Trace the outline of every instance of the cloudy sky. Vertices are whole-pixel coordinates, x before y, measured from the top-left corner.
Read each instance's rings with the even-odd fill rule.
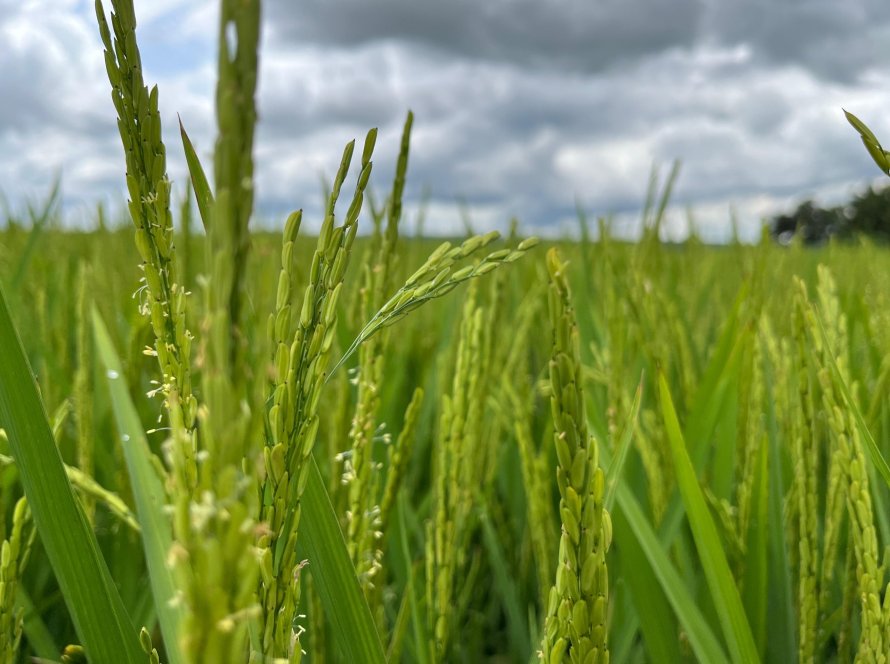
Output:
[[[513,215],[531,232],[576,230],[576,202],[592,216],[612,213],[625,233],[634,231],[652,165],[683,161],[670,218],[670,233],[684,234],[689,208],[705,238],[726,238],[732,208],[746,236],[756,236],[762,218],[812,196],[825,203],[842,200],[881,176],[842,117],[841,106],[854,111],[890,143],[890,3],[882,0],[356,0],[270,0],[265,3],[259,102],[261,118],[256,144],[258,224],[276,225],[285,211],[301,206],[317,222],[322,179],[332,177],[345,142],[379,126],[373,183],[379,193],[389,187],[403,119],[409,107],[416,115],[406,197],[407,222],[413,224],[425,199],[427,232],[462,232],[464,216],[478,229],[505,228]],[[66,223],[85,224],[98,200],[120,210],[124,198],[123,163],[91,0],[0,0],[0,190],[14,211],[47,193],[55,173],[62,171]],[[200,153],[208,159],[214,136],[213,97],[217,2],[201,0],[135,0],[146,81],[158,83],[172,178],[181,193],[185,172],[174,119],[179,112]]]

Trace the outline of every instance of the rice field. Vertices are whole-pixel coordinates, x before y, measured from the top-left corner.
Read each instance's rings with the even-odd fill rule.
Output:
[[[890,652],[890,466],[890,255],[866,239],[814,248],[777,245],[766,232],[756,245],[665,244],[659,239],[672,180],[651,189],[639,242],[618,241],[607,221],[578,219],[580,240],[544,241],[513,231],[436,239],[400,235],[403,186],[410,173],[412,115],[407,115],[396,172],[372,174],[376,131],[346,146],[326,196],[325,217],[305,224],[298,208],[271,230],[252,228],[252,154],[259,31],[259,2],[223,0],[221,35],[234,30],[240,48],[220,56],[218,134],[213,162],[201,164],[183,127],[181,146],[161,142],[158,93],[142,79],[132,2],[114,0],[109,15],[97,5],[129,196],[129,217],[79,233],[62,227],[52,197],[26,220],[8,218],[0,233],[0,662],[171,663],[572,662],[885,662]],[[166,151],[184,150],[192,176],[187,186],[166,179]],[[855,122],[872,156],[887,159],[876,138]]]

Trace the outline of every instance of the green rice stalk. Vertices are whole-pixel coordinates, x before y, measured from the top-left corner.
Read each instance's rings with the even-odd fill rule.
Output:
[[[824,358],[819,374],[825,411],[828,417],[828,429],[837,448],[847,481],[846,497],[851,528],[853,549],[856,557],[856,573],[861,604],[861,631],[856,661],[885,662],[887,649],[884,642],[885,622],[881,601],[884,584],[884,568],[879,566],[879,554],[866,461],[858,431],[849,410],[841,408],[845,398],[834,385],[833,375],[827,366],[830,360]],[[824,266],[820,266],[818,295],[826,345],[821,350],[833,358],[843,380],[848,380],[846,364],[846,321],[840,312],[833,278]],[[815,340],[820,339],[820,329],[815,321],[815,313],[810,309],[812,322],[809,329],[814,341],[813,346],[818,346]]]
[[[823,550],[819,606],[821,619],[827,613],[830,594],[838,562],[841,533],[849,489],[848,482],[844,480],[849,462],[849,450],[847,445],[831,444],[829,453],[823,540]],[[820,264],[818,272],[817,297],[825,320],[828,346],[841,352],[836,359],[841,372],[847,364],[846,352],[847,338],[846,320],[840,313],[835,284],[829,273]],[[824,371],[820,371],[819,377],[823,390],[823,408],[830,414],[835,407],[830,384],[826,382]],[[839,424],[829,418],[829,425],[832,429]],[[811,328],[810,333],[818,336],[818,330]],[[816,358],[820,363],[823,358]]]
[[[455,632],[461,622],[459,594],[459,580],[468,578],[468,540],[472,528],[473,492],[480,490],[474,479],[480,470],[472,467],[470,456],[472,448],[481,444],[481,440],[473,435],[478,431],[478,419],[481,415],[482,395],[480,390],[482,309],[476,303],[475,289],[471,289],[465,302],[453,378],[450,393],[443,394],[438,436],[433,462],[433,521],[428,523],[426,552],[428,617],[433,639],[430,657],[435,662],[449,661]]]
[[[539,243],[537,238],[531,237],[524,240],[514,249],[504,249],[491,252],[483,258],[452,272],[452,267],[458,262],[466,259],[498,238],[500,233],[493,231],[484,235],[472,236],[456,247],[445,241],[428,257],[426,261],[384,305],[370,319],[331,371],[333,372],[355,352],[361,344],[383,329],[390,326],[427,302],[445,295],[461,284],[489,273],[502,265],[514,262]]]
[[[169,451],[173,488],[187,498],[194,491],[197,481],[195,426],[198,404],[192,392],[190,360],[192,336],[186,327],[187,292],[178,275],[174,254],[174,237],[170,201],[170,182],[166,174],[166,150],[161,137],[161,121],[158,109],[158,91],[156,86],[149,92],[143,81],[141,60],[136,40],[136,20],[132,0],[112,0],[111,33],[101,0],[96,0],[95,8],[104,50],[106,68],[112,90],[112,98],[118,117],[118,127],[125,154],[130,215],[135,227],[135,242],[142,263],[144,290],[140,308],[151,324],[155,342],[152,354],[157,357],[162,374],[161,385],[158,392],[163,396],[170,420],[180,422],[185,432],[172,432],[174,444]],[[187,502],[176,506],[180,512],[187,510]]]
[[[24,497],[16,503],[13,514],[12,526],[8,538],[0,541],[0,664],[15,664],[19,659],[19,650],[22,642],[24,610],[16,605],[17,590],[21,581],[35,537],[36,532],[31,521],[29,508]]]
[[[808,311],[806,288],[802,281],[794,279],[795,303],[793,314],[793,332],[795,343],[795,369],[797,376],[797,396],[792,427],[792,455],[798,531],[799,572],[798,583],[799,657],[801,662],[814,661],[817,649],[819,578],[818,507],[817,478],[818,474],[818,441],[815,421],[809,359],[810,355],[806,316]]]
[[[547,664],[609,662],[607,642],[608,575],[605,557],[611,541],[611,521],[603,506],[604,474],[598,463],[598,449],[595,441],[588,431],[581,381],[581,369],[578,330],[564,265],[555,248],[547,253],[547,264],[550,277],[550,319],[555,334],[550,365],[551,405],[558,463],[557,470],[562,528],[555,584],[551,589],[542,645],[542,657]]]
[[[293,288],[289,246],[295,240],[301,214],[289,216],[285,229],[282,269],[278,288],[275,321],[270,323],[271,333],[276,342],[275,359],[276,374],[271,407],[268,416],[271,436],[264,449],[266,475],[261,488],[262,503],[261,516],[268,529],[259,539],[261,579],[260,600],[263,614],[262,647],[264,655],[298,661],[300,657],[299,630],[294,623],[299,601],[299,565],[296,560],[295,547],[299,525],[302,493],[308,478],[310,455],[319,427],[318,404],[327,374],[328,360],[336,331],[337,304],[355,236],[365,188],[371,173],[371,156],[376,138],[376,130],[371,130],[366,138],[361,161],[361,168],[352,202],[342,226],[334,226],[335,206],[352,157],[354,142],[347,145],[328,201],[326,215],[312,260],[308,285],[304,292],[298,317],[291,321],[289,302]]]
[[[375,587],[375,578],[381,567],[380,561],[382,554],[380,543],[383,533],[379,507],[377,503],[381,482],[380,471],[373,458],[373,441],[378,435],[377,421],[384,369],[386,339],[382,334],[367,340],[359,349],[359,364],[355,381],[357,385],[357,402],[349,434],[351,445],[343,478],[347,491],[346,534],[349,551],[364,591],[369,598]],[[384,302],[389,285],[395,254],[410,144],[410,133],[414,116],[409,112],[403,131],[392,191],[389,197],[386,230],[381,232],[379,219],[375,224],[375,231],[372,242],[378,252],[365,268],[364,281],[361,298],[363,319],[369,318]]]
[[[208,243],[210,274],[209,310],[211,318],[208,362],[216,370],[224,372],[236,394],[240,394],[243,382],[251,374],[245,356],[247,337],[243,329],[242,310],[246,295],[245,280],[249,242],[249,223],[253,208],[253,142],[256,119],[255,95],[257,78],[260,19],[260,0],[222,0],[218,35],[218,79],[216,91],[216,110],[218,130],[214,154],[215,195],[208,232]]]

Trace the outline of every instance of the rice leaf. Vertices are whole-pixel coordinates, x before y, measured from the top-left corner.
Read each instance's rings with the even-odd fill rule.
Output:
[[[170,664],[182,664],[185,659],[180,647],[182,618],[181,605],[174,601],[177,591],[171,570],[166,562],[172,543],[172,536],[169,520],[162,511],[166,501],[163,486],[151,461],[151,453],[137,412],[123,379],[123,370],[107,329],[98,311],[94,308],[92,314],[93,328],[98,357],[107,381],[114,416],[118,431],[136,506],[137,515],[142,531],[142,540],[155,607]]]
[[[615,542],[621,553],[619,574],[621,579],[626,583],[637,620],[634,620],[633,631],[641,630],[648,661],[655,663],[672,664],[681,660],[677,622],[673,614],[680,615],[683,609],[674,611],[665,591],[653,569],[644,547],[640,543],[636,531],[632,529],[623,502],[612,512]],[[613,636],[613,656],[619,661],[618,655],[620,651]],[[716,645],[715,653],[721,650],[712,632],[709,637],[703,637],[706,642],[710,637]],[[631,620],[626,620],[620,625],[612,625],[623,629],[631,627]],[[705,629],[711,630],[701,618]],[[694,618],[687,617],[687,621],[694,622]],[[628,570],[623,575],[620,570]]]
[[[637,541],[637,548],[644,553],[653,572],[678,618],[698,661],[716,664],[730,661],[697,604],[696,600],[682,580],[633,494],[626,485],[620,484],[617,491],[617,501],[618,509],[626,520]]]
[[[297,555],[309,561],[309,569],[326,615],[333,628],[334,640],[340,647],[345,660],[358,664],[381,664],[386,661],[383,648],[370,610],[359,585],[338,521],[316,462],[312,456],[306,486],[302,497],[303,509]]]
[[[209,228],[210,216],[214,203],[214,197],[204,170],[182,122],[181,118],[179,118],[180,131],[185,155],[194,192],[200,215],[205,231]]]
[[[710,438],[727,406],[729,386],[735,378],[745,339],[739,338],[739,312],[748,292],[747,286],[743,286],[738,293],[728,320],[725,324],[711,359],[698,387],[683,430],[685,440],[689,441],[691,449],[690,455],[695,468],[699,471],[704,464]],[[683,506],[679,495],[675,491],[659,529],[661,542],[672,543],[682,522]]]
[[[659,389],[664,420],[669,441],[679,488],[699,556],[730,654],[734,662],[754,663],[760,660],[735,581],[732,576],[718,532],[710,514],[693,465],[689,457],[664,374],[659,373]]]
[[[68,479],[38,392],[37,385],[8,311],[5,297],[0,289],[0,346],[3,350],[3,360],[0,364],[0,426],[6,430],[12,455],[16,460],[22,485],[44,548],[52,566],[77,633],[91,661],[98,664],[142,664],[145,660],[137,635],[99,549],[97,541],[76,499]]]

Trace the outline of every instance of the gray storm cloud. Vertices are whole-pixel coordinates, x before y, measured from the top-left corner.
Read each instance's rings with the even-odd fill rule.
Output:
[[[890,5],[872,0],[846,2],[671,0],[494,0],[490,2],[407,0],[309,0],[297,3],[274,0],[266,4],[257,153],[257,218],[274,224],[286,210],[305,206],[310,220],[319,213],[320,178],[332,176],[344,143],[379,125],[374,186],[383,191],[392,172],[401,124],[409,107],[417,114],[406,203],[413,212],[425,196],[429,209],[427,229],[460,233],[462,204],[480,224],[506,225],[514,214],[534,230],[572,226],[576,200],[592,214],[616,213],[632,217],[640,205],[652,163],[681,159],[684,165],[676,192],[676,225],[685,224],[685,206],[701,209],[702,224],[716,238],[727,235],[730,204],[753,236],[762,216],[806,196],[839,196],[877,175],[840,113],[841,105],[855,110],[880,134],[890,131],[884,112],[890,103]],[[58,0],[50,13],[37,2],[23,5],[2,0],[0,4],[0,85],[5,103],[0,105],[0,188],[11,202],[50,186],[54,172],[62,169],[68,206],[123,198],[122,162],[90,3]],[[212,108],[215,23],[214,3],[167,0],[149,5],[136,1],[146,76],[159,84],[172,179],[180,184],[186,175],[173,123],[180,112],[200,152],[208,159],[214,128]]]

